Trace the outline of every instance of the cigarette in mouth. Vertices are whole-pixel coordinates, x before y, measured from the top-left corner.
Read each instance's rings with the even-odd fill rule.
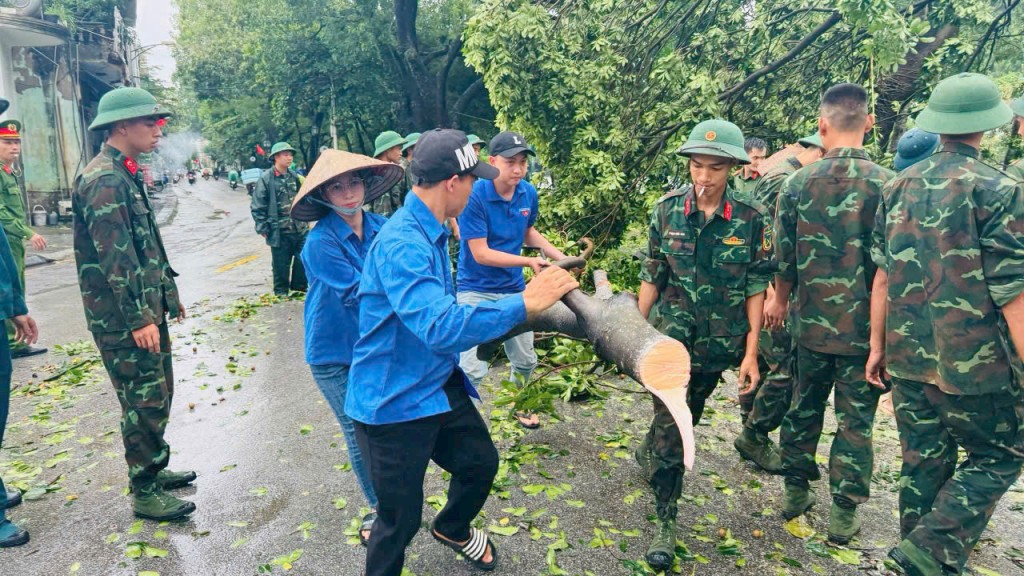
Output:
[[[698,186],[697,189],[697,197],[700,198],[704,192],[705,191],[705,187],[701,186]]]

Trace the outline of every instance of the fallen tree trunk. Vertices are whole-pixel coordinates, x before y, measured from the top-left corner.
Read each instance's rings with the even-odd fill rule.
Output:
[[[592,343],[595,353],[604,360],[615,364],[621,372],[637,381],[666,405],[678,427],[684,449],[684,465],[691,470],[695,459],[695,445],[692,417],[686,399],[690,375],[690,355],[683,344],[657,331],[639,312],[636,297],[628,293],[613,294],[605,273],[599,270],[594,273],[596,290],[595,296],[590,296],[577,289],[563,297],[562,302],[518,327],[498,340],[478,348],[478,358],[489,358],[499,343],[509,337],[529,331],[557,332],[576,338],[584,338]],[[567,258],[555,264],[566,269],[582,268],[586,262],[580,258]]]

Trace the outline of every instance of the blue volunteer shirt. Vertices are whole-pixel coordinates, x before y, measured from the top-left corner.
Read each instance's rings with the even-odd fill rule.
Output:
[[[476,262],[468,245],[468,240],[486,238],[489,248],[517,256],[521,254],[526,232],[536,221],[538,209],[538,195],[534,186],[524,179],[517,185],[510,200],[506,201],[498,194],[492,181],[478,180],[475,184],[466,208],[458,219],[461,238],[458,271],[458,290],[491,293],[511,293],[524,291],[525,283],[521,266],[509,268],[486,266]]]
[[[475,306],[458,305],[455,297],[447,248],[448,234],[423,202],[414,194],[410,194],[403,208],[395,213],[380,231],[366,258],[360,289],[359,338],[355,346],[345,407],[346,414],[354,420],[373,425],[404,422],[451,411],[443,386],[458,364],[459,352],[498,338],[526,319],[526,311],[521,294]],[[476,397],[475,389],[462,377],[468,392]]]
[[[358,336],[358,313],[359,309],[358,290],[364,261],[371,243],[386,221],[384,217],[363,210],[363,240],[359,238],[341,216],[331,210],[308,234],[301,256],[309,284],[304,309],[306,363],[312,365],[351,364],[353,349]]]

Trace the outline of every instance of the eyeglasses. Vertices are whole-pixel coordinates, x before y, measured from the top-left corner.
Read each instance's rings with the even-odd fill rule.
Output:
[[[343,193],[348,190],[354,191],[364,186],[364,180],[361,178],[353,178],[347,182],[338,181],[329,183],[325,187],[325,191],[328,193]]]

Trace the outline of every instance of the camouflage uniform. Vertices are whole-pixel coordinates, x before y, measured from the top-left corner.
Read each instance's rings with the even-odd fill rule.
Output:
[[[762,378],[756,390],[740,396],[742,420],[745,426],[766,435],[780,426],[790,404],[795,358],[795,353],[788,325],[777,331],[762,329],[759,340],[759,368]],[[792,156],[758,180],[751,197],[766,208],[770,219],[774,219],[779,191],[787,177],[802,167],[801,162]]]
[[[132,487],[137,495],[151,493],[156,489],[156,475],[168,466],[169,452],[164,436],[173,394],[170,345],[165,316],[178,317],[181,310],[178,291],[154,217],[150,201],[142,186],[141,174],[134,160],[105,144],[100,154],[89,163],[77,180],[72,196],[75,256],[88,328],[92,333],[122,408],[121,428]],[[131,332],[151,324],[157,325],[160,332],[161,353],[153,354],[136,346]]]
[[[881,391],[867,383],[864,372],[869,346],[870,290],[875,268],[870,257],[870,236],[882,187],[894,173],[871,162],[864,149],[838,148],[830,150],[821,160],[799,170],[786,180],[779,200],[776,226],[779,231],[777,253],[780,269],[779,278],[795,286],[796,320],[792,330],[798,347],[796,378],[792,404],[782,423],[780,439],[785,482],[805,489],[820,476],[815,458],[828,398],[835,385],[835,410],[839,428],[832,443],[829,467],[833,503],[848,510],[868,500],[873,461],[872,426]]]
[[[388,218],[404,205],[405,198],[411,188],[410,175],[406,162],[403,159],[402,166],[406,172],[405,177],[386,192],[370,204],[370,210],[371,212]]]
[[[755,190],[761,178],[758,174],[750,178],[745,178],[743,170],[742,169],[736,173],[732,180],[732,186],[737,197],[744,198],[752,198]]]
[[[941,564],[943,573],[959,575],[1001,497],[1018,478],[1024,458],[1024,402],[1020,391],[1021,360],[1010,339],[1000,309],[1024,291],[1024,189],[1002,172],[983,163],[974,148],[951,141],[927,159],[908,168],[886,186],[877,213],[872,250],[875,263],[888,273],[888,311],[886,321],[886,367],[894,382],[894,404],[903,454],[900,497],[902,549],[909,543]],[[958,447],[965,450],[968,456],[957,469]]]
[[[0,224],[9,240],[10,248],[22,287],[25,287],[25,261],[26,251],[24,242],[36,233],[26,224],[26,210],[20,186],[10,166],[2,166],[0,170]],[[16,342],[14,323],[7,319],[6,325],[7,335],[12,351],[26,346],[22,343]]]
[[[255,225],[256,232],[265,236],[267,245],[271,247],[272,261],[273,287],[275,294],[283,295],[292,290],[303,292],[307,290],[307,281],[300,256],[309,226],[303,222],[298,222],[290,217],[291,206],[300,186],[299,180],[296,174],[290,170],[280,175],[274,167],[265,171],[256,183],[251,202],[251,210]]]
[[[707,397],[714,391],[724,370],[737,367],[743,356],[750,327],[746,312],[746,299],[765,291],[774,268],[771,256],[772,226],[762,207],[751,200],[737,199],[733,190],[727,187],[721,205],[710,221],[705,221],[691,187],[663,195],[655,207],[649,229],[649,244],[640,279],[658,287],[659,298],[652,316],[655,327],[661,332],[682,342],[690,352],[692,365],[687,399],[695,426],[701,418]],[[681,494],[684,470],[682,446],[678,430],[667,408],[654,398],[655,415],[644,444],[654,458],[649,481],[656,495],[659,518],[675,518],[677,501]]]
[[[1024,183],[1024,158],[1021,158],[1010,164],[1006,169],[1006,173],[1020,183]]]

